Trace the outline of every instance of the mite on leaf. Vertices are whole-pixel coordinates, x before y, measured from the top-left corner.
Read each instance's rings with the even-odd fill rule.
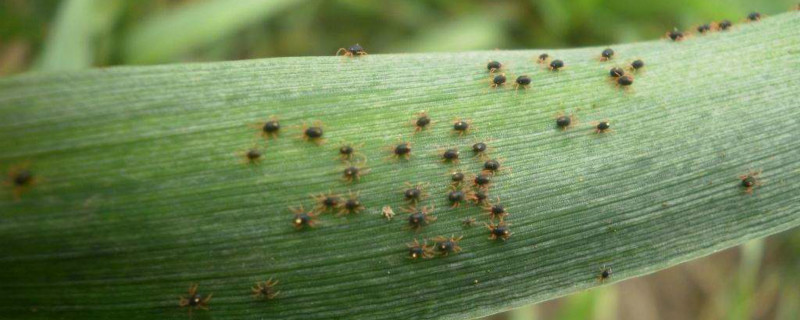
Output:
[[[491,175],[482,172],[476,175],[471,175],[470,181],[471,180],[474,187],[479,188],[488,188],[492,183]]]
[[[360,192],[353,193],[353,191],[349,192],[346,200],[340,204],[338,216],[357,213],[365,209],[365,208],[360,200]]]
[[[440,158],[443,163],[447,163],[458,164],[460,160],[460,152],[458,148],[457,147],[453,147],[453,148],[442,149],[438,150],[438,154],[440,155]]]
[[[322,194],[312,195],[312,198],[316,201],[316,205],[314,211],[319,213],[336,210],[342,201],[341,197],[330,191],[326,194]]]
[[[615,78],[617,78],[623,76],[625,73],[623,69],[619,67],[614,67],[610,69],[609,72],[610,77]]]
[[[414,114],[415,117],[410,121],[415,128],[414,134],[426,130],[435,123],[429,116],[426,111],[422,111]]]
[[[434,253],[433,249],[427,244],[427,240],[423,240],[421,243],[415,238],[413,243],[406,244],[408,248],[409,259],[420,259],[418,258],[427,259],[433,257]]]
[[[615,53],[613,49],[609,48],[606,48],[601,52],[600,61],[607,61],[612,59]]]
[[[620,88],[627,89],[628,89],[629,86],[633,84],[634,80],[633,76],[632,75],[626,74],[616,79],[616,86]]]
[[[449,187],[447,194],[447,199],[451,204],[451,208],[455,208],[459,207],[462,202],[469,201],[474,198],[474,193],[468,188],[460,188],[454,185]]]
[[[432,222],[436,221],[436,217],[429,215],[434,210],[434,206],[424,206],[418,209],[414,206],[406,208],[402,208],[404,212],[410,213],[408,220],[408,228],[418,231],[421,228],[426,226]]]
[[[474,191],[474,196],[471,200],[478,206],[482,206],[488,203],[489,193],[488,188],[478,188],[478,189]]]
[[[502,171],[509,171],[510,168],[502,166],[502,162],[504,162],[504,159],[489,159],[484,162],[483,167],[481,173],[485,174],[494,175],[499,173]]]
[[[717,23],[716,22],[713,28],[716,30],[723,31],[727,30],[732,27],[732,22],[729,20],[723,20]]]
[[[309,126],[304,122],[301,128],[302,133],[300,137],[304,140],[307,141],[313,142],[318,145],[324,144],[326,140],[323,137],[324,132],[323,130],[324,124],[320,121],[317,120],[313,121],[311,126]]]
[[[486,211],[490,218],[491,219],[497,219],[502,221],[505,217],[509,215],[509,214],[505,207],[500,203],[499,196],[496,200],[496,203],[492,204],[493,203],[487,203],[482,207],[484,211]]]
[[[496,224],[492,223],[490,224],[486,224],[487,228],[489,229],[490,233],[489,239],[492,240],[500,239],[506,241],[512,234],[509,228],[509,224],[506,223],[501,220]]]
[[[597,121],[591,122],[591,123],[594,128],[594,132],[597,134],[612,132],[613,130],[611,129],[610,122],[606,119],[607,120]]]
[[[276,291],[274,287],[280,282],[276,280],[274,282],[272,278],[267,280],[262,282],[257,282],[254,287],[251,288],[252,294],[254,299],[260,299],[269,300],[273,299],[279,295],[280,291]]]
[[[439,254],[443,256],[447,256],[451,254],[456,254],[462,251],[462,250],[458,243],[463,237],[463,236],[456,237],[452,236],[450,238],[439,236],[432,239],[435,243],[435,246]]]
[[[316,226],[317,222],[317,215],[313,212],[306,212],[303,206],[301,205],[298,207],[290,207],[290,210],[295,214],[293,218],[292,223],[296,230],[300,230],[308,227],[312,228]]]
[[[711,25],[706,23],[707,24],[702,24],[696,27],[695,29],[698,33],[703,34],[711,31],[712,29]]]
[[[465,227],[472,227],[475,225],[476,221],[474,218],[470,217],[467,218],[463,220],[462,221],[462,226]]]
[[[7,176],[7,180],[2,184],[11,187],[14,200],[16,201],[20,200],[21,196],[31,188],[37,184],[39,179],[37,179],[33,172],[29,168],[29,163],[24,163],[20,165],[10,167]]]
[[[556,126],[563,131],[565,131],[577,125],[577,117],[571,114],[567,116],[564,112],[559,112],[555,117],[556,122]]]
[[[514,87],[516,91],[518,88],[527,89],[530,87],[531,81],[532,81],[530,77],[526,75],[521,75],[520,77],[519,75],[515,81]]]
[[[673,41],[681,41],[685,39],[686,38],[686,34],[685,33],[680,31],[676,28],[666,33],[665,36]]]
[[[363,143],[355,144],[344,142],[339,146],[338,151],[338,159],[342,161],[354,161],[360,159],[365,161],[366,157],[361,153],[359,151],[360,148],[363,147]]]
[[[404,201],[405,200],[413,204],[415,204],[424,199],[428,197],[428,192],[425,190],[428,185],[428,183],[421,182],[416,184],[412,184],[408,182],[405,183],[405,188],[403,192]]]
[[[390,146],[384,148],[391,153],[389,158],[394,159],[402,159],[407,160],[411,157],[412,145],[410,142],[403,141],[399,141],[394,144]]]
[[[746,194],[751,194],[754,188],[762,186],[762,181],[759,176],[763,172],[760,170],[756,171],[751,170],[747,174],[738,176],[741,181],[741,186],[743,187]]]
[[[599,269],[599,273],[597,277],[598,281],[601,283],[603,283],[609,279],[612,275],[612,268],[604,266]]]
[[[549,65],[549,69],[552,71],[558,71],[562,69],[565,65],[563,61],[561,60],[555,59],[557,60],[552,60]]]
[[[354,57],[367,55],[367,53],[363,47],[359,44],[358,43],[346,48],[339,48],[336,53],[336,56],[340,55],[340,53],[344,52],[343,56],[348,57]]]
[[[629,70],[634,72],[642,69],[645,65],[644,61],[640,59],[637,59],[630,63]]]
[[[543,53],[539,55],[536,60],[538,64],[546,64],[550,57],[549,54],[545,53]]]
[[[269,120],[255,124],[254,128],[258,129],[261,136],[266,139],[277,138],[279,135],[281,127],[279,120],[276,116],[270,116]]]
[[[351,183],[355,181],[359,181],[362,176],[368,174],[370,171],[370,169],[365,167],[365,163],[347,163],[344,170],[342,172],[342,178],[345,183]]]
[[[762,15],[758,12],[752,12],[747,15],[747,20],[753,22],[758,21],[761,19]]]
[[[495,75],[490,79],[490,88],[497,88],[502,86],[506,83],[507,79],[506,75],[503,73]]]
[[[495,149],[487,143],[491,141],[491,139],[487,140],[477,140],[472,144],[471,148],[473,152],[473,156],[479,157],[479,159],[484,160],[488,159],[488,154]]]
[[[448,176],[450,177],[451,185],[456,186],[460,185],[464,180],[465,178],[465,174],[459,170],[449,172]]]
[[[189,313],[191,317],[192,309],[199,309],[208,310],[208,303],[212,297],[212,293],[204,297],[197,293],[198,284],[193,284],[188,291],[188,297],[184,296],[180,296],[179,305],[181,307],[189,307]]]
[[[487,71],[488,69],[489,73],[493,73],[499,71],[503,68],[503,66],[500,62],[491,60],[487,62]]]
[[[392,220],[393,216],[394,218],[395,213],[391,207],[392,206],[386,205],[382,208],[381,215],[387,220]]]
[[[472,125],[472,121],[468,119],[466,119],[456,118],[453,123],[453,133],[457,134],[460,136],[467,134],[472,130],[473,130]]]

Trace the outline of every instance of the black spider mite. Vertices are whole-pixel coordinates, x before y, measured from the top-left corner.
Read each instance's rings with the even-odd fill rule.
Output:
[[[263,156],[263,154],[257,147],[253,147],[244,152],[241,152],[237,153],[242,159],[243,163],[250,164],[258,164]]]
[[[678,28],[673,29],[673,30],[666,33],[666,37],[674,41],[680,41],[685,39],[685,34],[677,29]]]
[[[599,269],[599,273],[597,277],[598,281],[602,283],[609,279],[612,275],[612,268],[604,266]]]
[[[353,144],[345,142],[340,145],[338,149],[338,159],[342,161],[352,161],[358,158],[365,159],[365,157],[358,150],[363,147],[363,143],[357,144]]]
[[[466,227],[470,227],[474,226],[476,221],[474,218],[470,217],[466,218],[467,219],[462,220],[462,226]]]
[[[483,160],[487,158],[489,153],[495,149],[489,145],[490,140],[487,141],[477,140],[472,144],[471,148],[473,153],[473,156],[476,156]]]
[[[450,187],[447,193],[447,199],[451,204],[451,208],[455,208],[459,207],[462,202],[474,199],[474,195],[473,191],[467,188],[461,188],[454,186],[450,186]]]
[[[313,212],[306,212],[302,205],[298,207],[290,207],[290,210],[295,214],[292,220],[293,227],[298,230],[303,229],[307,227],[315,227],[317,223],[317,215]]]
[[[311,126],[309,126],[305,123],[303,124],[301,129],[302,131],[301,138],[304,140],[316,143],[318,145],[324,144],[325,140],[323,137],[323,123],[320,121],[313,121]]]
[[[529,76],[525,75],[521,75],[520,77],[519,75],[515,81],[515,86],[514,84],[515,90],[516,90],[520,88],[526,89],[530,87],[531,82],[531,78]]]
[[[617,78],[623,76],[625,73],[623,69],[619,67],[614,67],[610,69],[609,72],[610,77],[615,78]]]
[[[487,70],[491,73],[493,73],[502,69],[502,67],[503,67],[501,63],[497,61],[490,60],[487,64]]]
[[[489,239],[492,240],[500,239],[506,241],[512,234],[509,228],[509,224],[506,223],[501,220],[496,224],[491,223],[486,225],[489,230],[490,234]]]
[[[403,191],[403,196],[405,200],[413,204],[415,204],[420,201],[428,197],[428,192],[425,190],[428,184],[421,182],[416,184],[412,184],[408,182],[405,183],[406,188]]]
[[[273,138],[277,138],[279,135],[281,127],[279,120],[276,116],[270,116],[269,120],[256,124],[255,127],[259,130],[259,134],[263,137],[267,139]]]
[[[636,59],[638,60],[634,60],[630,65],[631,69],[634,71],[639,70],[645,66],[645,63],[640,59]]]
[[[729,29],[731,26],[732,28],[732,22],[729,20],[722,20],[716,24],[716,28],[717,30],[721,30],[723,31]]]
[[[464,180],[465,179],[465,175],[463,172],[459,171],[454,171],[450,173],[449,174],[451,181],[452,186],[457,186],[461,184]]]
[[[485,188],[478,188],[478,189],[474,191],[474,195],[473,199],[472,199],[475,204],[479,206],[482,206],[488,203],[488,196],[489,198],[488,190]]]
[[[415,129],[415,133],[425,130],[435,123],[429,116],[426,111],[420,111],[422,112],[415,113],[415,117],[411,121]]]
[[[483,172],[476,175],[473,175],[471,179],[472,182],[474,187],[481,188],[489,187],[490,186],[492,182],[490,174],[484,173]]]
[[[508,170],[508,168],[502,166],[503,159],[489,159],[484,162],[483,166],[482,173],[492,175],[496,174],[502,171]]]
[[[499,196],[496,200],[496,203],[492,204],[493,203],[488,203],[483,206],[483,210],[487,212],[491,219],[497,219],[501,220],[508,216],[509,214],[505,207],[500,202]]]
[[[551,62],[549,65],[549,69],[552,71],[557,71],[564,67],[565,65],[563,61],[557,59],[552,61]]]
[[[7,179],[3,184],[7,186],[11,187],[13,196],[15,200],[19,200],[22,195],[32,187],[37,184],[38,180],[30,169],[28,162],[17,166],[13,166],[8,170]]]
[[[543,64],[546,63],[549,58],[549,54],[545,53],[543,53],[538,56],[537,61],[539,64]]]
[[[274,299],[281,292],[274,289],[274,287],[280,282],[271,278],[267,280],[262,282],[257,282],[254,287],[250,288],[254,299],[262,299],[269,300]]]
[[[367,53],[363,47],[359,44],[358,43],[346,48],[339,48],[336,53],[337,57],[340,53],[344,52],[343,56],[351,57],[362,56],[367,55]]]
[[[696,27],[696,31],[701,34],[711,31],[712,28],[711,25],[706,23],[707,24],[702,24]]]
[[[616,86],[625,88],[633,84],[634,80],[633,76],[631,75],[624,75],[617,78],[616,82]]]
[[[472,125],[471,120],[466,119],[456,118],[453,123],[453,133],[455,133],[459,135],[459,136],[463,136],[464,134],[468,134],[472,129]]]
[[[197,293],[198,284],[194,284],[189,287],[188,293],[188,297],[184,296],[180,296],[179,305],[181,307],[189,307],[189,313],[191,316],[192,309],[200,309],[207,310],[209,309],[208,304],[213,294],[209,294],[204,297]]]
[[[360,200],[358,192],[354,193],[350,191],[346,200],[339,204],[339,216],[349,214],[354,214],[359,212],[365,209],[363,205]]]
[[[752,21],[759,21],[761,18],[761,14],[758,12],[752,12],[747,15],[747,20]]]
[[[391,151],[391,155],[388,157],[395,159],[403,159],[407,160],[411,157],[412,145],[410,142],[399,142],[386,148]]]
[[[340,196],[329,191],[327,194],[322,194],[312,195],[312,198],[316,201],[316,205],[313,211],[320,212],[324,212],[334,210],[339,206],[341,202],[341,198]]]
[[[442,236],[438,236],[432,239],[435,243],[435,246],[437,250],[442,256],[446,256],[450,254],[456,254],[462,251],[462,250],[458,243],[463,237],[463,236],[456,237],[452,236],[448,238]]]
[[[426,226],[432,222],[434,222],[437,218],[430,215],[430,213],[434,210],[433,206],[424,206],[418,209],[412,206],[408,208],[403,208],[404,212],[410,213],[408,220],[408,227],[414,230],[418,230],[421,228]]]
[[[348,163],[342,172],[342,179],[347,183],[351,183],[355,181],[359,181],[362,176],[368,174],[371,170],[365,167],[364,168],[365,163]]]
[[[441,161],[447,163],[447,162],[457,164],[459,163],[460,151],[456,148],[446,148],[448,149],[440,150],[439,152],[441,159]]]
[[[751,194],[755,187],[760,187],[762,184],[761,180],[759,176],[762,172],[761,170],[755,171],[750,170],[747,174],[738,176],[741,181],[741,185],[744,189],[745,193]]]
[[[427,240],[423,240],[421,243],[415,238],[413,243],[406,244],[408,248],[409,259],[420,259],[418,258],[427,259],[433,257],[434,253],[433,249],[427,244]]]
[[[605,48],[601,53],[600,61],[607,61],[612,59],[615,53],[613,49],[609,48]]]
[[[607,120],[601,120],[603,121],[594,122],[592,123],[594,127],[594,132],[598,134],[603,133],[609,132],[611,131],[610,122]]]
[[[491,78],[490,88],[497,88],[504,85],[506,83],[507,79],[507,78],[504,73],[499,74],[495,75]]]
[[[577,124],[577,118],[573,115],[567,115],[563,113],[558,113],[555,118],[557,127],[562,130],[567,130],[571,128]]]

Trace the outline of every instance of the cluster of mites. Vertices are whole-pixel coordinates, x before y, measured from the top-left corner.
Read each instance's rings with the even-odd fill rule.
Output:
[[[707,23],[699,25],[694,28],[698,34],[705,34],[713,32],[730,30],[733,26],[733,23],[729,20],[725,19],[717,22]],[[691,36],[693,32],[685,31],[681,31],[676,28],[666,33],[666,37],[674,41],[681,41]],[[762,16],[759,12],[750,12],[744,21],[749,22],[755,22],[761,20]],[[795,8],[796,11],[800,6],[798,4],[798,8]]]

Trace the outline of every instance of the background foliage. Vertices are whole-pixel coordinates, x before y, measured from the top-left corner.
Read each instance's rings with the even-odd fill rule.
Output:
[[[737,22],[750,10],[774,15],[792,6],[793,1],[693,1],[687,0],[646,2],[631,0],[609,1],[590,0],[570,1],[549,0],[537,1],[313,1],[295,0],[273,1],[182,1],[148,0],[137,1],[103,0],[44,1],[8,0],[0,2],[0,74],[10,74],[33,70],[68,70],[117,65],[226,60],[281,56],[330,55],[338,48],[358,41],[372,53],[447,51],[494,48],[509,49],[595,45],[657,38],[672,27],[687,28],[700,23],[727,18]],[[534,315],[564,319],[587,319],[642,318],[643,314],[667,319],[682,318],[800,318],[800,283],[794,271],[800,268],[800,234],[794,231],[694,262],[654,275],[513,312],[499,317],[530,317]]]

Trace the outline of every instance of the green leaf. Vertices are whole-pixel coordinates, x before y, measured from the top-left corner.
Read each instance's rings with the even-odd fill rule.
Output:
[[[0,314],[15,318],[67,318],[186,319],[188,310],[178,307],[178,297],[196,282],[202,294],[213,293],[209,311],[194,310],[194,319],[314,319],[467,318],[481,316],[595,287],[600,266],[613,267],[610,283],[645,274],[800,225],[800,143],[799,13],[788,13],[680,42],[664,40],[613,46],[618,54],[612,62],[597,61],[601,48],[339,57],[284,58],[220,63],[115,68],[71,73],[27,75],[0,79],[0,163],[3,168],[28,161],[39,182],[14,202],[8,187],[0,203]],[[453,145],[463,149],[460,169],[474,174],[482,165],[468,150],[472,141],[491,138],[494,154],[513,170],[498,175],[491,190],[509,210],[513,236],[507,241],[489,241],[486,227],[463,228],[461,221],[469,216],[486,223],[486,215],[473,205],[451,210],[444,196],[452,165],[440,163],[436,151]],[[314,206],[310,194],[359,191],[367,211],[346,217],[323,214],[318,228],[296,232],[288,206]],[[428,182],[436,221],[419,232],[407,230],[404,213],[390,222],[380,217],[381,207],[389,205],[400,214],[403,182]],[[418,261],[407,260],[406,242],[439,235],[463,236],[461,254]],[[371,172],[349,186],[341,181],[342,166],[335,158],[340,140],[362,144]],[[488,58],[504,62],[509,76],[528,74],[534,79],[530,90],[489,89],[485,65]],[[647,65],[628,91],[616,88],[608,79],[608,68],[642,57]],[[300,124],[322,119],[328,142],[321,147],[298,138]],[[251,285],[269,278],[279,280],[280,295],[272,301],[256,301],[250,295]],[[273,115],[283,122],[283,135],[266,143],[251,126]],[[413,143],[413,157],[409,161],[388,159],[386,149],[401,137]],[[566,61],[567,69],[553,73],[532,61],[541,51]],[[421,109],[437,121],[430,130],[414,134],[408,122]],[[738,177],[750,170],[762,170],[763,185],[746,194]],[[567,132],[554,128],[554,116],[561,111],[576,115],[581,123]],[[476,130],[461,138],[452,134],[450,124],[456,116],[471,119]],[[237,154],[255,145],[266,152],[258,165],[246,165]],[[614,133],[594,134],[591,121],[610,119]]]
[[[287,6],[300,2],[296,0],[240,0],[236,1],[218,0],[208,0],[200,2],[188,4],[181,8],[154,17],[133,28],[124,42],[125,61],[129,63],[140,64],[168,61],[186,53],[203,45],[208,45],[260,20],[281,12]]]

